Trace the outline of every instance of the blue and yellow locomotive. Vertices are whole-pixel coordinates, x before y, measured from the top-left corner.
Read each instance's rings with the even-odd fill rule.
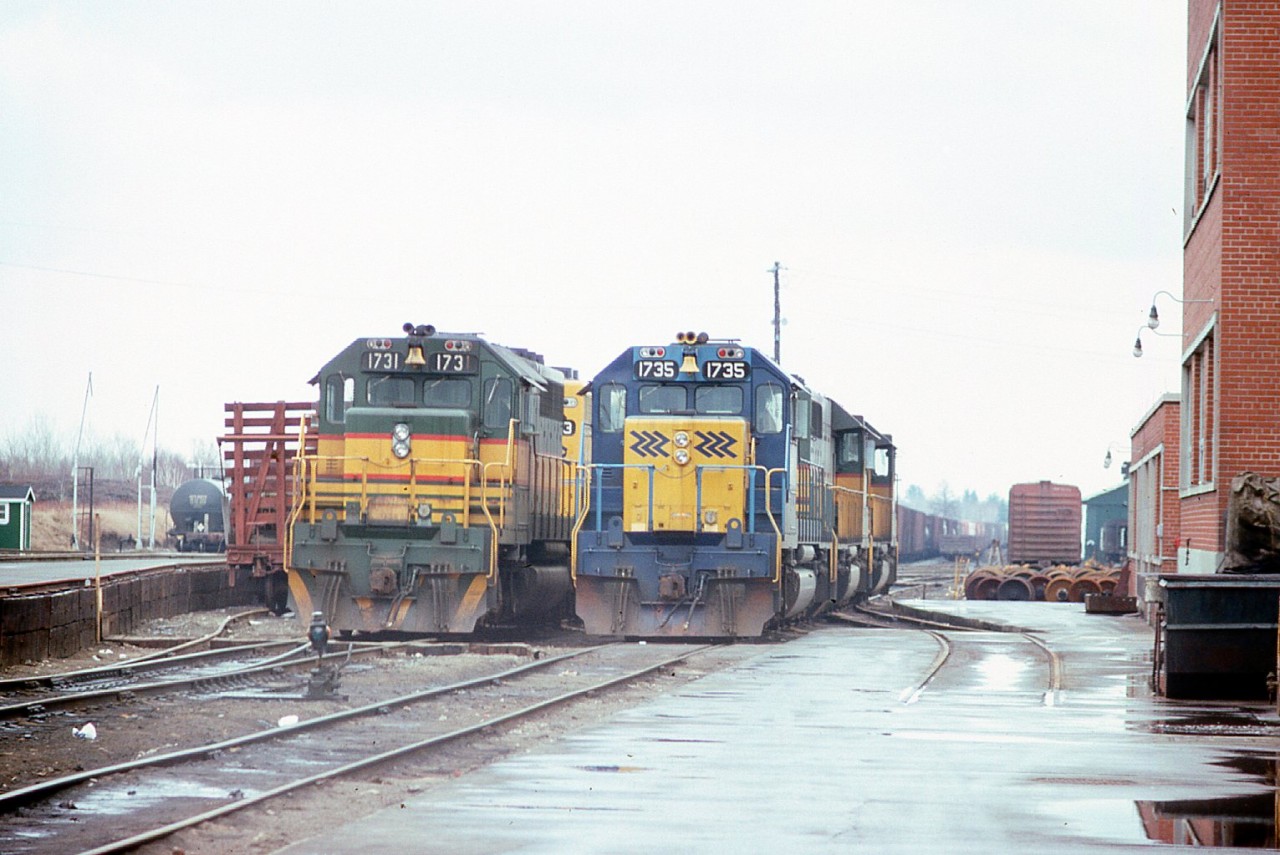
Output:
[[[893,537],[892,440],[787,374],[762,353],[733,341],[711,341],[706,334],[681,333],[672,345],[630,347],[589,382],[594,420],[586,501],[574,533],[575,606],[588,634],[634,637],[752,637],[786,620],[813,614],[890,585],[896,572]]]
[[[320,611],[334,630],[467,633],[478,625],[571,615],[570,537],[574,521],[574,467],[563,452],[565,375],[530,352],[504,348],[472,334],[438,334],[432,326],[405,324],[403,337],[358,339],[329,361],[313,380],[320,392],[314,427],[316,451],[299,454],[288,555],[290,593],[300,615]]]

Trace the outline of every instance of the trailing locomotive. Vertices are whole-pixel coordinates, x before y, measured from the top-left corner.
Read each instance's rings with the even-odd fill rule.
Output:
[[[896,576],[892,440],[787,374],[762,353],[732,341],[711,341],[706,334],[681,333],[673,345],[629,347],[589,382],[593,419],[587,496],[574,539],[576,610],[589,634],[635,637],[751,637],[787,619],[808,615],[888,587]]]
[[[426,633],[467,633],[479,625],[571,614],[571,582],[568,558],[573,519],[573,466],[564,455],[564,375],[535,354],[498,346],[472,334],[437,334],[433,326],[405,324],[405,337],[359,339],[328,362],[313,381],[320,387],[315,443],[300,442],[288,554],[289,586],[299,614],[322,611],[332,629],[342,632],[392,630]]]
[[[170,500],[170,514],[175,525],[167,534],[175,538],[178,552],[218,552],[225,549],[224,502],[225,492],[220,482],[210,479],[199,478],[185,481],[176,488]]]

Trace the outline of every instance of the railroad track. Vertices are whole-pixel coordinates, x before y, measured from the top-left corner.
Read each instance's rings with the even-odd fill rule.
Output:
[[[76,672],[72,681],[51,677],[46,685],[23,692],[21,697],[0,698],[0,721],[37,717],[52,712],[105,701],[128,701],[144,695],[162,695],[181,691],[221,689],[248,686],[269,680],[286,670],[305,670],[315,667],[318,660],[308,645],[290,641],[260,643],[149,662],[146,669],[136,673],[120,666]],[[343,649],[328,653],[319,661],[338,662],[353,658],[382,655],[394,650],[415,646],[413,642],[353,642],[340,645]],[[166,669],[177,672],[162,679],[142,683],[139,676],[157,669]],[[264,658],[258,655],[282,647],[284,652]]]
[[[905,704],[915,703],[943,669],[954,657],[956,646],[952,639],[942,632],[934,629],[924,630],[938,642],[939,650],[922,679],[901,693],[900,699]],[[1019,632],[1015,634],[1037,649],[1037,654],[1045,659],[1048,669],[1042,703],[1047,706],[1055,705],[1059,694],[1063,686],[1063,669],[1060,656],[1040,639],[1028,632]]]
[[[371,767],[453,743],[643,677],[714,647],[609,644],[555,655],[473,679],[430,688],[346,710],[184,750],[80,772],[0,794],[0,850],[15,855],[51,852],[121,852],[328,779],[356,774]],[[458,704],[457,695],[466,692],[467,704]]]

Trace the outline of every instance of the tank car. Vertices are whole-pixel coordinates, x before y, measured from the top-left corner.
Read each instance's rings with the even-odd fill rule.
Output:
[[[406,324],[404,337],[357,339],[322,367],[314,381],[320,390],[314,449],[300,441],[288,556],[290,593],[300,614],[322,611],[332,629],[341,632],[393,630],[421,633],[469,633],[478,626],[572,615],[568,558],[573,519],[573,465],[564,455],[564,375],[533,353],[502,347],[473,334],[438,333],[433,326]]]
[[[634,637],[754,637],[789,619],[809,615],[891,584],[895,573],[892,441],[778,368],[765,354],[731,340],[713,341],[705,334],[681,333],[673,344],[628,347],[587,385],[593,414],[588,487],[574,537],[576,611],[588,634]]]
[[[176,540],[178,552],[219,552],[225,548],[224,504],[225,492],[221,483],[214,479],[189,479],[177,487],[170,501],[170,514],[174,524],[168,535]]]

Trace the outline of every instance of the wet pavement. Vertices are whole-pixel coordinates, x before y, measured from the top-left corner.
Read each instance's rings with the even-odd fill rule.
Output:
[[[748,661],[528,754],[514,756],[414,797],[401,808],[350,823],[342,832],[282,849],[287,853],[406,851],[462,853],[661,852],[1127,852],[1139,848],[1172,851],[1169,842],[1245,845],[1274,838],[1274,763],[1280,747],[1276,716],[1267,706],[1170,702],[1149,695],[1151,631],[1138,617],[1087,615],[1078,604],[916,601],[913,605],[1032,629],[1046,648],[1020,633],[946,632],[948,645],[927,632],[824,626],[786,645],[765,646]]]
[[[47,585],[61,583],[91,583],[99,573],[103,576],[136,572],[175,565],[214,564],[224,562],[225,557],[213,555],[161,553],[151,556],[133,556],[127,557],[103,555],[99,565],[91,555],[82,558],[36,559],[0,561],[0,588],[8,589],[31,585]]]

